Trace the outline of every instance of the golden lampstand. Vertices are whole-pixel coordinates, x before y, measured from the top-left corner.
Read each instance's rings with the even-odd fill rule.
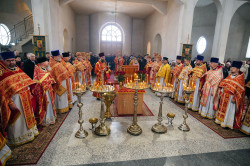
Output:
[[[86,91],[86,87],[82,86],[82,87],[77,86],[76,89],[73,89],[73,93],[77,96],[78,100],[77,106],[79,109],[79,118],[78,122],[80,125],[80,127],[78,131],[76,132],[75,137],[78,138],[86,138],[88,135],[87,131],[84,130],[82,126],[82,125],[84,122],[83,118],[82,117],[82,109],[81,109],[83,105],[81,101],[82,94],[83,95]]]
[[[128,133],[132,135],[140,135],[142,133],[142,129],[141,128],[137,123],[137,113],[138,97],[138,90],[140,90],[144,89],[149,88],[149,84],[148,86],[147,82],[137,82],[139,81],[138,76],[137,74],[134,74],[134,82],[132,82],[132,80],[124,85],[126,88],[135,90],[134,97],[134,112],[132,125],[129,126],[127,130]]]
[[[110,119],[112,115],[110,112],[110,106],[111,106],[114,99],[115,99],[116,95],[115,93],[104,93],[103,97],[104,96],[105,105],[106,107],[105,118],[109,118]]]
[[[94,131],[95,128],[98,121],[98,118],[90,118],[89,121],[90,122],[92,126],[91,130]]]
[[[109,85],[100,85],[100,87],[99,84],[92,86],[89,90],[93,92],[100,93],[101,104],[100,119],[100,124],[99,126],[95,128],[94,133],[97,135],[101,136],[105,136],[109,135],[111,130],[110,129],[107,125],[106,127],[105,120],[106,120],[105,116],[104,107],[104,93],[109,93],[114,92],[115,88],[113,86]]]
[[[189,100],[190,96],[194,91],[194,89],[190,87],[186,87],[182,90],[185,90],[183,91],[186,95],[185,102],[185,114],[183,116],[184,120],[182,124],[178,127],[179,129],[179,130],[187,132],[191,130],[190,129],[188,125],[186,123],[186,119],[188,118],[187,109],[188,111],[188,106],[190,102]]]
[[[158,117],[157,119],[158,123],[154,124],[152,127],[152,131],[156,133],[166,133],[167,131],[167,127],[163,124],[162,123],[163,119],[162,114],[162,106],[163,102],[164,94],[169,94],[174,92],[173,88],[172,88],[169,83],[169,85],[166,86],[168,87],[162,86],[158,83],[153,87],[152,91],[153,89],[155,92],[159,92],[161,94],[160,99],[160,104],[159,108]]]

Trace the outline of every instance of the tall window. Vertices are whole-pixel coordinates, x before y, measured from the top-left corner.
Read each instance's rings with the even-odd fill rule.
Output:
[[[115,55],[119,50],[122,55],[123,38],[123,34],[121,29],[115,24],[108,24],[101,30],[100,37],[101,39],[100,44],[100,48],[101,52],[103,52],[107,55]]]
[[[249,39],[246,55],[246,58],[250,58],[250,36]]]
[[[107,25],[102,31],[102,41],[108,41],[117,42],[121,42],[122,40],[122,34],[120,29],[115,25]]]
[[[7,26],[3,24],[0,24],[0,44],[4,45],[8,45],[10,42],[11,37],[10,32]]]
[[[200,54],[204,53],[204,52],[206,48],[207,43],[205,37],[203,36],[201,36],[198,41],[196,47],[198,54]]]

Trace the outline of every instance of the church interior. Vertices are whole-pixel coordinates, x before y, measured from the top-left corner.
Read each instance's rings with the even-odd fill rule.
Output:
[[[0,165],[50,165],[54,166],[71,165],[112,166],[123,165],[127,166],[210,165],[250,165],[250,32],[250,0],[244,0],[0,0],[0,122]]]

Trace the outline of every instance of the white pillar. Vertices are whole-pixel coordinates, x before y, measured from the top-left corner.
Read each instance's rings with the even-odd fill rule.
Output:
[[[212,53],[211,57],[218,57],[220,62],[223,62],[224,60],[226,49],[227,42],[228,36],[231,20],[234,14],[239,7],[245,3],[246,3],[246,1],[228,0],[221,0],[222,7],[221,8],[217,8],[218,10],[217,18],[216,22],[214,38],[213,42]]]

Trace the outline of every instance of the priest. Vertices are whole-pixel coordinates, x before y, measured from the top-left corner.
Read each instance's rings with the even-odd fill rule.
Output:
[[[245,96],[245,86],[244,73],[241,72],[240,69],[242,65],[242,61],[233,61],[230,71],[231,71],[231,74],[222,81],[219,85],[219,100],[220,98],[219,108],[216,114],[216,117],[215,122],[223,127],[228,127],[231,129],[240,129],[242,124],[241,122],[243,113]]]
[[[66,86],[67,84],[68,96],[69,107],[70,109],[72,108],[74,103],[76,102],[77,98],[73,93],[73,89],[75,84],[74,77],[75,72],[75,68],[70,62],[70,56],[69,52],[64,52],[63,54],[62,52],[63,58],[61,61],[62,65],[67,69],[69,75],[69,79],[67,79]]]
[[[84,72],[85,81],[86,85],[91,85],[90,75],[91,77],[91,75],[89,71],[90,71],[90,67],[88,62],[87,59],[87,53],[83,52],[81,53],[83,58],[82,59],[81,61],[85,69]]]
[[[39,125],[45,126],[49,126],[50,124],[54,124],[56,120],[55,101],[55,94],[52,85],[56,83],[53,77],[51,76],[49,70],[48,72],[49,61],[50,60],[45,57],[38,57],[37,60],[38,65],[35,66],[33,80],[37,83],[31,86],[31,91],[36,100],[35,99],[36,105],[35,109],[34,107],[35,116],[37,117],[37,121]]]
[[[121,71],[123,65],[125,61],[121,55],[120,51],[118,51],[116,56],[114,60],[115,66],[115,72],[120,71]]]
[[[29,86],[35,83],[31,78],[20,69],[16,67],[15,58],[14,52],[4,52],[0,54],[3,60],[4,61],[0,61],[0,93],[1,119],[1,123],[2,131],[7,131],[8,145],[15,146],[19,145],[24,144],[33,140],[39,133],[37,129],[36,122],[33,111],[32,106],[31,95],[30,91]]]
[[[170,75],[171,69],[169,64],[168,63],[168,59],[167,57],[163,57],[163,62],[159,70],[156,75],[157,81],[158,83],[159,81],[162,86],[167,86],[168,83],[170,83],[170,79],[171,79]]]
[[[156,55],[155,56],[156,61],[153,63],[152,62],[152,67],[150,79],[150,83],[154,85],[156,80],[156,75],[160,68],[162,64],[161,60],[161,58],[162,60],[161,55],[158,54]]]
[[[215,117],[215,113],[217,109],[218,103],[214,102],[216,101],[215,99],[216,95],[217,97],[218,87],[223,78],[223,71],[221,66],[218,66],[219,60],[218,58],[212,57],[211,57],[209,66],[210,64],[211,69],[204,74],[202,79],[205,79],[205,83],[201,91],[201,97],[199,110],[199,114],[203,117],[210,119],[214,119]]]
[[[83,57],[81,52],[77,52],[76,55],[77,58],[76,58],[74,62],[74,66],[76,70],[75,75],[75,81],[77,82],[79,81],[82,85],[85,81],[85,74],[84,74],[86,69],[82,62],[83,61]]]
[[[92,77],[91,73],[93,68],[90,62],[92,52],[88,52],[90,53],[86,53],[86,59],[85,60],[87,64],[87,71],[86,69],[87,75],[87,81],[88,85],[87,83],[88,86],[92,84],[91,81]]]
[[[51,69],[50,73],[55,80],[56,82],[53,87],[55,92],[56,92],[55,97],[55,104],[56,112],[59,113],[64,113],[68,111],[69,111],[68,93],[67,86],[67,80],[69,77],[68,71],[67,70],[61,63],[61,56],[59,50],[53,50],[55,51],[51,51],[52,56],[49,61],[49,64]]]
[[[178,77],[181,72],[183,68],[183,66],[182,61],[181,63],[182,58],[181,56],[177,56],[176,59],[176,65],[171,71],[171,83],[173,86],[174,91],[176,92],[177,86]],[[174,93],[172,93],[171,98],[174,98]]]
[[[190,105],[189,103],[188,108],[194,111],[199,111],[200,101],[200,92],[205,80],[200,78],[207,72],[206,64],[203,64],[203,61],[204,57],[200,55],[197,55],[196,60],[196,64],[194,68],[192,69],[191,73],[192,75],[189,82],[189,87],[191,87],[195,88],[195,90],[190,96]]]
[[[103,52],[99,54],[100,59],[99,60],[96,64],[95,67],[95,71],[94,69],[96,76],[96,84],[99,85],[104,85],[107,81],[108,77],[109,79],[110,73],[111,71],[107,65],[106,61],[105,60],[105,55]],[[93,95],[95,97],[98,99],[100,99],[100,94],[94,92]]]
[[[175,101],[179,102],[180,103],[185,103],[183,95],[183,85],[188,86],[189,76],[190,72],[191,74],[192,68],[190,64],[190,58],[188,57],[187,56],[184,60],[184,66],[179,76],[178,77],[178,82],[175,95]]]

